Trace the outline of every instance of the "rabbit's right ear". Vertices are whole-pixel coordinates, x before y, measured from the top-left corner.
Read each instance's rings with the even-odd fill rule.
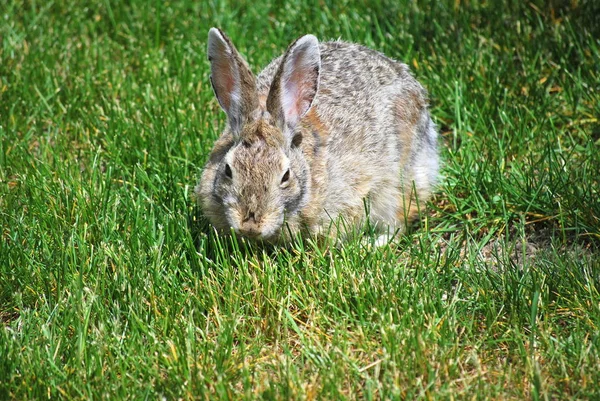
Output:
[[[209,29],[207,52],[211,67],[211,82],[216,98],[228,117],[230,127],[234,135],[239,135],[243,123],[248,119],[252,112],[258,108],[258,98],[255,78],[248,66],[230,40],[222,31],[216,28]]]
[[[321,58],[318,39],[312,35],[305,35],[290,45],[284,56],[272,83],[267,99],[267,109],[282,128],[287,127],[292,131],[298,122],[310,108],[318,90],[321,64]]]

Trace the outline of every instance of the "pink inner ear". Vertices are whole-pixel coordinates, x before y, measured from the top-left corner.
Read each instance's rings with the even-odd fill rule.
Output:
[[[294,81],[292,77],[290,77],[291,79],[285,84],[284,89],[282,96],[282,103],[284,111],[286,121],[295,121],[299,118],[300,110],[300,100],[301,94],[297,84]]]
[[[231,61],[228,61],[228,58],[224,57],[214,61],[214,68],[212,69],[213,83],[217,96],[223,108],[227,111],[231,108],[231,95],[234,90],[235,80],[233,76]]]
[[[315,81],[317,78],[314,73],[314,67],[307,65],[304,55],[300,55],[298,60],[295,61],[295,66],[290,73],[288,78],[284,84],[284,89],[282,95],[282,104],[286,121],[294,125],[307,111],[315,94]]]

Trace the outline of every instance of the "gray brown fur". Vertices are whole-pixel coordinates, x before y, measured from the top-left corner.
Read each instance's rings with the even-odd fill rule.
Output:
[[[230,124],[216,143],[196,191],[201,207],[211,223],[219,230],[227,232],[232,228],[237,232],[248,237],[272,241],[280,240],[298,232],[314,235],[337,234],[334,223],[341,216],[347,227],[361,224],[365,216],[365,200],[369,203],[370,220],[382,233],[381,241],[386,241],[389,233],[402,232],[407,222],[418,214],[417,201],[422,206],[428,199],[438,178],[439,161],[436,130],[428,112],[426,92],[410,73],[408,66],[362,46],[338,41],[317,44],[315,37],[308,35],[291,45],[285,55],[274,60],[259,74],[254,83],[238,82],[244,97],[243,115],[229,117]],[[239,118],[245,123],[235,133],[230,122]],[[283,188],[281,183],[288,165],[290,170],[287,187]],[[242,58],[230,44],[235,61]],[[212,42],[220,40],[219,35],[211,30]],[[232,171],[232,180],[226,176],[226,163]],[[252,111],[247,110],[248,97],[252,99]],[[294,88],[301,88],[301,95],[295,96]],[[211,59],[214,77],[217,63]],[[285,84],[295,80],[289,91]],[[219,31],[226,44],[231,42]],[[289,120],[283,119],[282,114],[291,116]]]

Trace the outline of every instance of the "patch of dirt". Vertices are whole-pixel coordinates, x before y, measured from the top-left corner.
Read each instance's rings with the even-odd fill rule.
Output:
[[[569,255],[570,257],[582,259],[588,262],[592,261],[594,256],[594,252],[590,244],[584,244],[577,242],[569,242],[565,244],[558,245],[556,240],[560,238],[560,234],[549,228],[542,228],[542,229],[526,233],[524,238],[518,238],[514,234],[509,236],[513,239],[507,241],[504,235],[491,240],[480,249],[480,259],[488,264],[493,270],[498,271],[501,266],[506,266],[508,261],[513,266],[521,267],[534,263],[539,259],[550,252],[560,255]]]
[[[9,310],[3,311],[5,310],[0,310],[0,324],[7,325],[8,325],[19,317],[19,313],[18,312],[14,310],[10,311]]]

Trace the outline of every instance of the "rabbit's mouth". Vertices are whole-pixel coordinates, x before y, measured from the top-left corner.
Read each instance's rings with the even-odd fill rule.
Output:
[[[263,239],[263,236],[261,232],[253,229],[251,228],[241,228],[237,230],[236,229],[236,233],[240,235],[249,239],[256,240]]]
[[[271,232],[261,232],[250,230],[238,229],[240,230],[235,230],[237,235],[243,236],[243,237],[253,241],[273,242],[276,241],[279,236],[279,230]]]

